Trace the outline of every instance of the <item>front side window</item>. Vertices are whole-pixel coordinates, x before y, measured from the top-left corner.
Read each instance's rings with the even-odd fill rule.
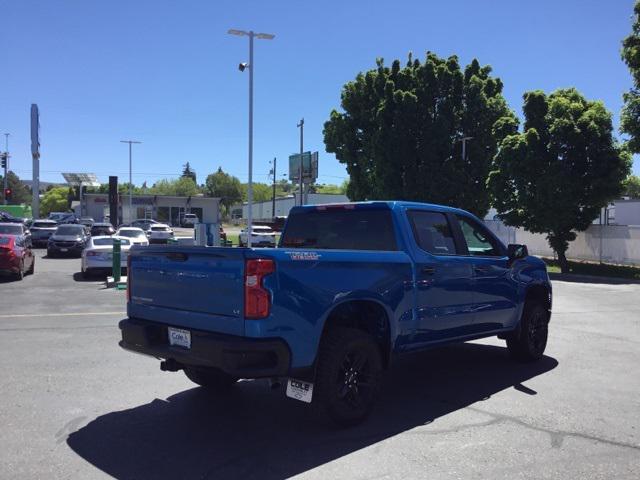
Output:
[[[464,216],[456,215],[469,251],[469,255],[476,256],[504,256],[503,247],[498,243],[485,227]]]
[[[448,221],[444,213],[414,210],[408,212],[408,216],[411,223],[416,242],[421,249],[434,255],[454,255],[457,253],[453,235]]]

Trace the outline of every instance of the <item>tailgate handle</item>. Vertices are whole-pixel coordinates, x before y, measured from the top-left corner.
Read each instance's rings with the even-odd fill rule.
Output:
[[[171,260],[184,262],[188,259],[188,255],[183,253],[172,253],[174,252],[166,254],[167,258]]]

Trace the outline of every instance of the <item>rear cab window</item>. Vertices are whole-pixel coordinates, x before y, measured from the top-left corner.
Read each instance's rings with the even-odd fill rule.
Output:
[[[391,210],[383,208],[359,208],[333,207],[329,206],[312,209],[303,209],[290,213],[281,242],[281,247],[290,248],[321,249],[351,250],[386,251],[397,251],[397,246]]]

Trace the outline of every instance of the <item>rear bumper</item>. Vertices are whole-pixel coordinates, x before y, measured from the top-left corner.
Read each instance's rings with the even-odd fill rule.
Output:
[[[191,330],[191,349],[169,346],[167,325],[135,318],[123,319],[119,324],[122,334],[122,340],[118,343],[124,349],[164,359],[172,359],[181,364],[196,366],[215,367],[231,375],[241,378],[256,378],[288,376],[290,367],[290,353],[285,341],[277,339],[255,339],[219,334],[197,330]]]

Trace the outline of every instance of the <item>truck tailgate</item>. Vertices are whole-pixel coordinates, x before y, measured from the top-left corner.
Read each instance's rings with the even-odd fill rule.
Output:
[[[173,246],[167,247],[155,247],[133,248],[130,255],[130,300],[128,304],[129,317],[140,318],[183,327],[236,335],[244,335],[243,307],[244,299],[243,283],[244,267],[244,253],[242,249]]]

